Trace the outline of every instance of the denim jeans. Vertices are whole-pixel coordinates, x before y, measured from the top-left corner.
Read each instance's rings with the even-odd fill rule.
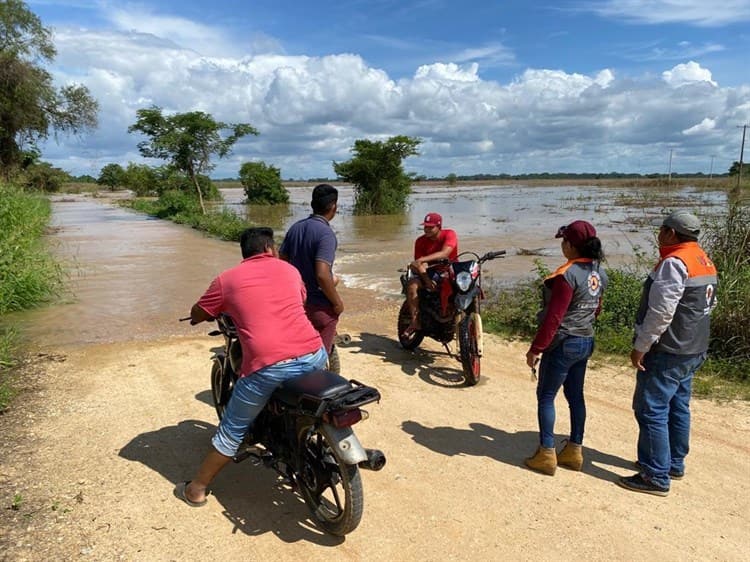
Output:
[[[226,457],[235,455],[251,424],[264,407],[275,390],[285,381],[315,370],[325,368],[328,356],[323,346],[316,352],[310,353],[291,360],[279,362],[260,369],[250,375],[238,379],[234,386],[230,399],[217,431],[212,440],[213,447]]]
[[[706,354],[678,355],[662,352],[649,352],[644,356],[643,363],[646,370],[637,372],[637,378],[633,401],[633,410],[639,426],[638,449],[638,461],[645,476],[659,486],[669,488],[670,482],[669,471],[684,472],[684,460],[689,450],[690,414],[689,402],[691,394],[693,375],[705,360]]]
[[[551,351],[543,353],[540,365],[537,389],[538,409],[538,418],[540,433],[540,443],[542,447],[551,448],[555,446],[554,439],[555,409],[554,401],[561,385],[570,410],[570,422],[571,428],[570,441],[577,444],[582,444],[586,417],[586,409],[583,392],[585,374],[588,359],[593,351],[594,342],[593,337],[568,336]]]

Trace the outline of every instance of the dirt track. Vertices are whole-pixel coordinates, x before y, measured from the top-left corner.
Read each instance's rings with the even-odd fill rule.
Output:
[[[524,364],[525,346],[487,336],[481,384],[470,389],[455,385],[460,365],[433,342],[423,345],[427,352],[412,354],[401,349],[392,336],[396,306],[373,300],[364,293],[344,293],[349,308],[339,327],[353,336],[352,344],[340,350],[344,374],[380,388],[384,400],[369,408],[371,418],[355,427],[363,445],[383,449],[389,461],[381,473],[364,472],[365,511],[361,526],[344,540],[324,535],[314,527],[300,498],[277,484],[273,472],[243,464],[230,466],[216,481],[208,506],[194,510],[171,496],[174,483],[190,477],[206,448],[216,422],[208,391],[209,349],[218,342],[204,335],[206,325],[185,329],[185,336],[146,343],[105,344],[62,349],[42,358],[30,373],[36,380],[14,409],[0,418],[0,559],[7,560],[380,560],[616,559],[621,560],[747,560],[750,544],[750,407],[747,403],[721,404],[694,400],[693,444],[684,481],[675,482],[667,499],[624,491],[613,483],[618,475],[631,473],[637,432],[630,407],[634,376],[625,365],[593,363],[587,378],[588,416],[583,473],[560,470],[551,478],[523,469],[522,460],[536,444],[535,390]],[[557,432],[563,438],[568,428],[567,408],[559,397]]]

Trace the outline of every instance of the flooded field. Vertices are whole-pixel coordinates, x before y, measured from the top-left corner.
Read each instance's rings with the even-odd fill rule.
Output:
[[[414,239],[422,232],[419,225],[426,212],[441,212],[445,226],[458,232],[460,250],[481,253],[506,248],[509,257],[486,264],[486,278],[507,284],[530,275],[535,255],[551,266],[561,263],[559,241],[553,238],[558,227],[578,218],[591,221],[597,228],[611,265],[632,261],[634,246],[652,252],[655,228],[649,224],[667,208],[690,208],[704,218],[719,212],[725,201],[724,192],[689,189],[645,193],[634,188],[485,186],[438,189],[415,187],[408,213],[398,216],[353,217],[353,189],[341,188],[340,211],[332,223],[340,241],[335,269],[347,287],[371,290],[375,298],[400,299],[397,269],[411,260]],[[22,327],[35,343],[71,344],[138,339],[185,333],[185,326],[176,320],[185,315],[216,273],[239,262],[238,244],[217,241],[189,228],[146,217],[91,196],[54,196],[52,246],[70,270],[69,293],[61,304],[9,317],[5,320]],[[310,188],[290,188],[291,204],[271,208],[244,205],[242,189],[225,189],[226,206],[256,223],[272,226],[280,237],[292,222],[309,215]]]

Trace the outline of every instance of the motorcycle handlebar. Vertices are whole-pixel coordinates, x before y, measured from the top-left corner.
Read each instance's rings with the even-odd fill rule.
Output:
[[[501,250],[499,251],[489,252],[482,257],[480,261],[485,261],[490,260],[506,255],[506,250]]]

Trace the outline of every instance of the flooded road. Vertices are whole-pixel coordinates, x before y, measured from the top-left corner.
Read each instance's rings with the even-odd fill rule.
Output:
[[[531,274],[535,256],[521,255],[532,249],[550,267],[561,263],[559,241],[553,238],[558,227],[576,219],[590,220],[597,228],[610,264],[628,263],[636,246],[650,251],[655,229],[647,224],[667,206],[699,209],[702,218],[724,202],[724,192],[685,190],[654,194],[624,187],[484,187],[414,188],[407,215],[362,217],[352,215],[353,189],[341,188],[340,211],[331,223],[340,239],[335,270],[348,288],[370,290],[376,298],[400,299],[397,269],[410,261],[415,237],[421,233],[419,225],[426,212],[441,212],[445,227],[458,231],[460,251],[508,250],[508,258],[486,263],[486,278],[508,284]],[[62,303],[31,312],[8,316],[6,321],[20,326],[28,337],[39,346],[150,339],[157,337],[190,333],[191,327],[178,322],[218,272],[237,263],[240,258],[238,244],[215,240],[189,228],[137,214],[105,200],[81,195],[53,196],[52,248],[69,270],[69,290]],[[272,226],[280,238],[291,223],[308,215],[311,188],[290,188],[291,204],[269,208],[244,205],[242,189],[223,190],[227,206],[255,223]]]

